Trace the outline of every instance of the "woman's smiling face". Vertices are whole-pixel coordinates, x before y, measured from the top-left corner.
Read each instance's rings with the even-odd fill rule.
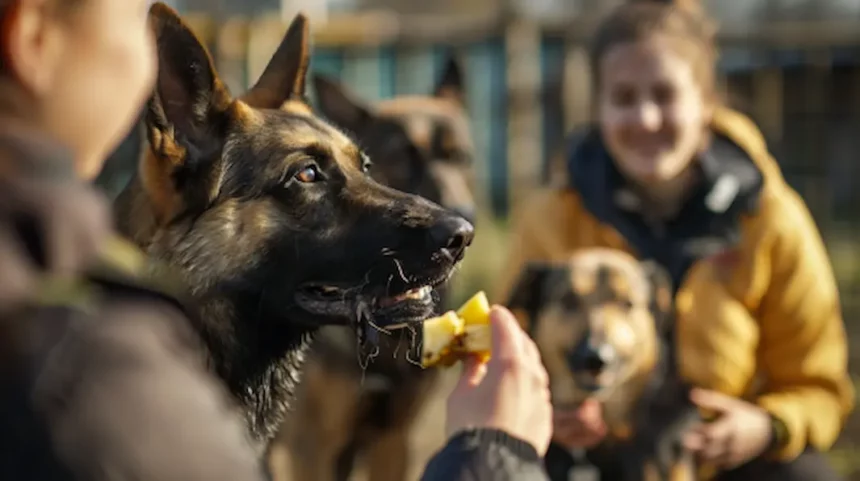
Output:
[[[648,40],[618,44],[606,52],[599,64],[599,120],[603,139],[618,168],[630,179],[641,184],[658,184],[675,178],[690,164],[704,144],[704,134],[711,115],[712,108],[697,79],[693,64],[683,55],[677,42],[657,36]]]

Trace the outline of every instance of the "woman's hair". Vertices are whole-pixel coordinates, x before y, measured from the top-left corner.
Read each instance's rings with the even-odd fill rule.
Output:
[[[714,25],[706,15],[699,1],[695,0],[630,0],[618,7],[599,26],[593,39],[590,51],[590,61],[595,83],[599,85],[599,67],[604,55],[616,45],[650,39],[656,36],[668,39],[677,44],[679,53],[687,57],[693,66],[696,77],[703,92],[707,95],[713,95],[716,85],[715,67],[717,56]]]

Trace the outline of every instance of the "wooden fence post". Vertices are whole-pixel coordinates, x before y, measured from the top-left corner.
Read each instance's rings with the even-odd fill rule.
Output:
[[[753,73],[753,83],[752,108],[755,118],[768,141],[774,144],[778,144],[782,141],[783,133],[784,106],[783,73],[779,66],[770,66],[757,70]]]
[[[514,13],[510,18],[505,34],[506,68],[508,98],[508,211],[516,206],[526,192],[539,184],[541,180],[542,162],[542,149],[541,74],[541,30],[537,22]]]

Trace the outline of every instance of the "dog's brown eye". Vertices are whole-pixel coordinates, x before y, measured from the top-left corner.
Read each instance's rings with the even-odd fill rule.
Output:
[[[308,166],[296,174],[295,177],[299,182],[308,183],[312,183],[317,181],[319,177],[319,172],[315,166]]]

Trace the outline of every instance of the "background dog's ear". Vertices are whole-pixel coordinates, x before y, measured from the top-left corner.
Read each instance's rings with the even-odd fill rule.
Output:
[[[534,262],[526,265],[522,271],[513,288],[505,305],[510,309],[522,309],[529,318],[529,323],[533,324],[544,303],[546,302],[553,287],[564,283],[567,272],[566,268],[550,263]]]
[[[231,99],[229,92],[215,72],[209,54],[192,31],[172,8],[159,1],[150,8],[150,21],[155,34],[159,67],[155,92],[148,106],[147,123],[152,127],[169,136],[187,150],[199,150],[210,140],[212,116],[227,109]]]
[[[293,20],[279,46],[258,80],[252,88],[239,99],[255,108],[278,109],[286,102],[291,100],[307,104],[307,100],[305,96],[307,76],[310,60],[310,38],[308,18],[300,12]]]
[[[641,266],[648,280],[651,293],[651,309],[659,319],[654,319],[658,324],[658,328],[661,332],[665,332],[672,327],[674,315],[673,285],[671,277],[667,270],[656,262],[652,260],[640,261]]]
[[[318,105],[321,112],[327,119],[341,127],[356,133],[364,123],[371,119],[372,115],[370,109],[357,99],[340,83],[321,74],[314,74],[312,80]]]
[[[435,88],[434,93],[435,97],[446,98],[454,101],[465,107],[465,89],[462,69],[458,60],[453,55],[447,59],[442,75]]]

